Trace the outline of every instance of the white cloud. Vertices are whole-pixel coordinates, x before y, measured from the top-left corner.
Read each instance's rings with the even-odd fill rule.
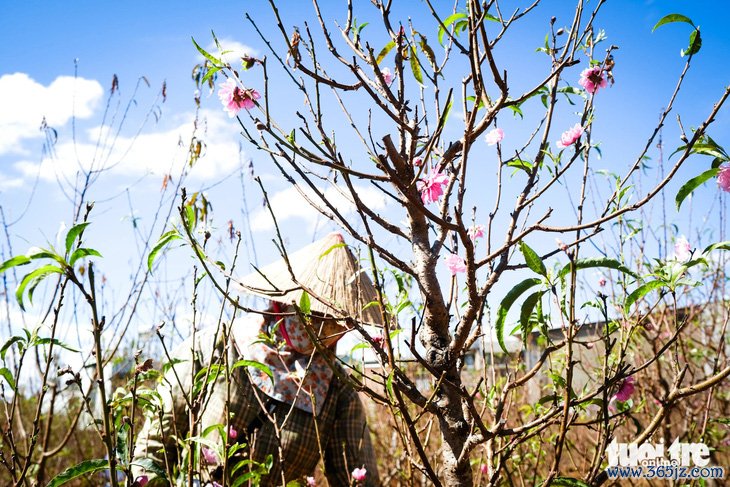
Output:
[[[97,139],[105,140],[106,127],[96,127],[85,131],[86,138],[77,142],[63,141],[56,144],[53,158],[43,160],[40,164],[26,161],[17,162],[14,166],[23,176],[34,178],[40,172],[40,178],[49,182],[59,178],[73,181],[79,171],[107,169],[110,174],[137,177],[150,174],[160,176],[170,173],[176,175],[187,162],[188,149],[193,132],[193,114],[177,117],[183,121],[173,128],[155,132],[145,129],[139,136],[118,136],[111,147],[101,143],[102,150],[97,148]],[[239,166],[239,154],[237,126],[220,111],[202,111],[197,138],[205,142],[201,157],[190,173],[191,178],[205,180],[219,178],[234,171]]]
[[[235,67],[240,65],[240,59],[245,56],[256,57],[259,55],[257,50],[247,45],[229,38],[217,39],[221,47],[220,51],[212,40],[205,48],[205,50],[214,56],[218,57]],[[199,56],[199,60],[203,60],[203,55]],[[222,50],[224,54],[220,54]]]
[[[22,186],[24,181],[22,178],[10,177],[1,172],[0,173],[0,191],[9,190],[7,189],[17,188]]]
[[[23,73],[0,75],[0,149],[0,154],[9,153],[23,153],[19,144],[23,139],[43,136],[39,129],[44,116],[49,126],[57,129],[68,123],[72,116],[82,119],[90,117],[103,94],[103,90],[98,81],[59,75],[49,86],[44,86]]]
[[[279,223],[292,218],[299,218],[308,223],[314,223],[319,214],[304,198],[296,187],[291,186],[270,196],[269,200],[273,211]],[[385,198],[382,192],[371,186],[355,185],[355,189],[363,203],[373,210],[383,209],[385,205]],[[353,215],[356,209],[354,203],[336,188],[329,187],[324,190],[324,195],[343,216]],[[264,231],[271,230],[274,226],[269,209],[263,208],[258,210],[251,216],[251,231]],[[299,186],[313,201],[318,202],[317,197],[310,189]],[[343,188],[344,193],[348,192],[347,188]]]

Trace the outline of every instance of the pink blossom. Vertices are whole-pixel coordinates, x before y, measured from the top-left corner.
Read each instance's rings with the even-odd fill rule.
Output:
[[[306,483],[307,487],[314,487],[316,486],[316,482],[314,477],[309,476],[307,477],[306,478]]]
[[[351,475],[353,480],[360,482],[365,480],[367,474],[367,470],[364,468],[356,468],[352,471]]]
[[[676,238],[674,250],[676,259],[680,261],[688,261],[692,254],[690,244],[684,235]]]
[[[250,89],[243,89],[239,87],[234,79],[228,78],[220,87],[218,93],[219,98],[223,105],[225,110],[232,119],[241,109],[250,110],[256,106],[255,101],[260,98],[260,94],[256,90]]]
[[[443,194],[443,187],[447,184],[449,179],[447,175],[440,172],[434,169],[429,174],[425,181],[419,180],[417,183],[417,187],[421,194],[421,197],[424,204],[438,201]]]
[[[212,450],[206,447],[202,447],[202,454],[206,463],[210,465],[217,465],[219,462],[217,454]]]
[[[229,424],[228,437],[231,440],[236,440],[238,436],[238,433],[231,424],[230,426]]]
[[[635,392],[635,380],[633,376],[628,376],[621,384],[617,392],[613,397],[618,401],[625,402],[629,400],[631,395]]]
[[[211,485],[213,487],[222,487],[222,484],[219,483],[215,481],[213,481]]]
[[[601,276],[598,281],[598,285],[601,287],[605,287],[607,283],[607,281],[605,277]]]
[[[718,184],[723,191],[730,192],[730,164],[723,164],[720,168],[717,178]]]
[[[562,133],[560,140],[556,142],[557,147],[561,149],[567,148],[577,142],[580,138],[584,131],[583,127],[580,126],[580,124],[575,124],[573,127]]]
[[[134,487],[143,487],[147,484],[149,480],[147,475],[143,475],[136,477],[133,484]]]
[[[387,67],[383,69],[382,68],[381,73],[384,81],[387,86],[391,85],[394,79],[394,75],[393,75],[388,67]]]
[[[372,337],[374,344],[377,348],[382,348],[385,338],[382,333],[380,334]]]
[[[488,132],[485,136],[486,143],[490,146],[494,145],[502,141],[504,137],[504,131],[500,128],[496,128]]]
[[[588,93],[593,94],[597,92],[598,90],[607,86],[607,81],[603,74],[603,69],[599,66],[595,66],[584,69],[580,74],[579,85],[583,87]]]
[[[422,158],[418,157],[414,159],[413,160],[412,162],[413,166],[418,167],[422,166],[423,162]]]
[[[452,275],[466,271],[466,265],[463,259],[459,255],[455,254],[450,254],[445,260],[446,265]]]
[[[467,230],[467,233],[472,241],[476,241],[476,239],[483,237],[485,229],[484,225],[478,224],[471,227]]]
[[[480,470],[481,474],[486,475],[488,472],[488,466],[485,464],[481,464],[480,466]]]

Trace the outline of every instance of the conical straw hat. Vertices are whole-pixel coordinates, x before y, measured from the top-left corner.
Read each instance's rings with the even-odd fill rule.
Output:
[[[351,250],[347,247],[341,234],[335,232],[295,252],[287,254],[288,262],[283,258],[237,280],[245,292],[288,304],[293,302],[298,304],[305,289],[310,293],[311,311],[338,317],[351,317],[362,323],[383,326],[379,305],[367,303],[377,302],[378,297],[375,287],[367,274],[363,272]]]

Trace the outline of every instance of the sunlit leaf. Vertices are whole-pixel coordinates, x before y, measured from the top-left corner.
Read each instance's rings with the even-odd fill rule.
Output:
[[[575,264],[575,269],[578,270],[592,268],[607,268],[616,270],[629,275],[635,278],[639,276],[630,269],[616,260],[611,258],[588,258],[586,259],[579,259]],[[562,278],[566,276],[571,270],[573,266],[573,263],[569,263],[560,270],[558,275]]]
[[[36,269],[25,276],[23,278],[16,291],[15,295],[21,309],[25,311],[23,296],[28,285],[31,285],[31,289],[33,289],[44,279],[49,275],[55,273],[62,274],[63,270],[53,265],[50,264]],[[31,304],[32,302],[32,295],[31,297]]]
[[[419,62],[415,48],[411,47],[410,52],[411,50],[410,60],[409,58],[410,67],[415,79],[422,85],[423,83],[423,78]]]
[[[69,260],[69,266],[73,267],[76,261],[80,259],[89,257],[93,256],[98,257],[103,257],[97,250],[88,248],[77,248],[72,254]]]
[[[534,272],[544,277],[547,277],[547,271],[546,267],[544,263],[538,254],[523,241],[521,241],[519,245],[520,250],[525,258],[527,266]]]
[[[542,281],[537,278],[528,278],[517,284],[509,291],[500,304],[495,324],[495,328],[499,345],[505,353],[509,353],[506,348],[504,340],[504,327],[507,315],[509,310],[519,296],[534,286],[539,285]]]
[[[212,63],[216,66],[220,66],[224,64],[221,60],[213,56],[198,45],[194,38],[191,37],[191,39],[196,48],[200,53],[202,55]]]
[[[91,222],[84,222],[73,226],[68,232],[65,239],[65,244],[66,254],[69,254],[72,248],[74,243],[80,236]]]
[[[396,45],[395,41],[389,41],[383,48],[378,55],[376,59],[376,64],[380,64],[388,54],[395,46]]]
[[[2,376],[6,381],[12,390],[14,391],[16,390],[16,386],[14,378],[12,373],[8,368],[2,367],[4,368],[0,368],[0,376]]]
[[[235,362],[231,368],[233,370],[239,367],[252,367],[257,369],[264,373],[271,379],[272,383],[274,382],[274,376],[272,371],[269,366],[259,362],[250,360],[240,360]]]
[[[677,210],[679,210],[684,200],[696,189],[710,179],[717,176],[720,170],[719,168],[712,168],[691,179],[680,188],[675,199]]]
[[[177,230],[170,230],[162,235],[150,253],[148,257],[147,263],[149,272],[151,273],[154,262],[158,254],[172,241],[177,240],[181,238]]]
[[[47,485],[46,487],[58,487],[82,476],[105,470],[109,468],[108,460],[104,459],[96,459],[94,460],[86,460],[76,465],[65,470],[52,479]]]
[[[521,308],[520,319],[520,330],[524,347],[527,348],[527,341],[528,335],[532,332],[533,324],[530,319],[539,299],[540,300],[543,294],[540,290],[532,294],[525,299]]]
[[[691,19],[683,15],[679,14],[670,14],[665,16],[656,23],[652,30],[652,32],[661,26],[671,23],[680,22],[688,23],[694,27],[694,24]]]
[[[0,274],[1,274],[10,269],[17,266],[26,265],[31,262],[30,258],[24,255],[19,255],[5,261],[0,267]]]
[[[652,291],[662,287],[667,284],[662,281],[658,280],[654,280],[646,283],[641,286],[634,291],[627,297],[624,305],[624,309],[627,314],[630,310],[631,306],[640,299],[642,298]]]
[[[299,308],[305,316],[311,314],[311,301],[309,295],[306,291],[303,291],[299,301]]]
[[[443,45],[443,39],[449,26],[456,21],[467,17],[467,14],[462,12],[458,12],[451,15],[445,19],[442,23],[443,25],[439,26],[438,35],[438,40],[441,45]]]
[[[699,29],[695,29],[690,35],[689,40],[689,47],[681,52],[681,56],[686,56],[693,55],[700,51],[702,45],[702,41]]]

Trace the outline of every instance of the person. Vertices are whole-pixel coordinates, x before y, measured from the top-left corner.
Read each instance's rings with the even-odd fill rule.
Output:
[[[171,366],[157,390],[161,404],[160,410],[147,418],[136,440],[132,473],[138,485],[169,485],[162,473],[174,470],[173,466],[187,464],[176,457],[179,442],[198,442],[201,468],[191,471],[205,485],[221,485],[224,476],[232,483],[244,476],[265,485],[283,485],[297,480],[304,485],[312,485],[315,468],[321,459],[330,486],[379,485],[379,474],[364,410],[357,392],[348,381],[347,373],[338,362],[334,352],[337,341],[349,330],[342,318],[344,314],[363,323],[379,325],[382,319],[370,302],[377,298],[374,287],[339,234],[334,233],[240,280],[241,288],[246,292],[270,298],[270,304],[264,313],[250,313],[232,323],[228,338],[212,329],[203,330],[181,344],[171,355]],[[306,291],[310,306],[308,316],[291,303],[300,303]],[[191,436],[191,409],[198,415],[198,426]],[[206,381],[208,385],[204,399],[197,401],[191,391],[204,390]],[[180,479],[190,475],[188,471],[181,473]]]

